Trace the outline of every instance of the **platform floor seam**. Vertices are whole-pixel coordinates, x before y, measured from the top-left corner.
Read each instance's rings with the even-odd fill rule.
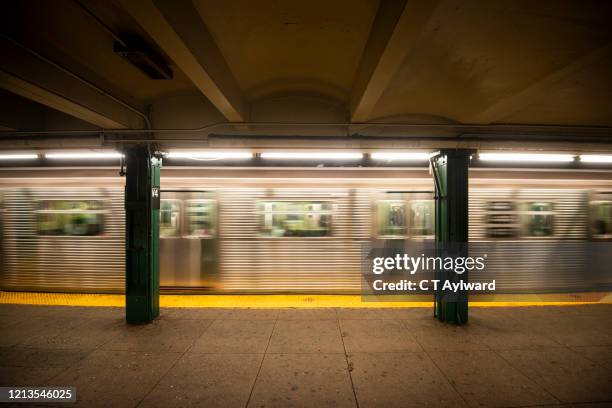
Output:
[[[277,314],[267,343],[257,372],[250,391],[249,395],[245,404],[245,408],[248,408],[254,392],[256,384],[262,369],[265,360],[268,353],[268,349],[271,343],[272,338],[274,334],[278,320],[278,314]]]

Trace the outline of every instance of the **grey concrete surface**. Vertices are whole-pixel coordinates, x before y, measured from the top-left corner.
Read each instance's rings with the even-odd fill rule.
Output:
[[[152,325],[127,326],[121,308],[97,308],[0,305],[0,386],[76,386],[78,398],[76,406],[99,407],[346,407],[601,407],[612,406],[612,304],[560,307],[471,308],[469,325],[460,327],[445,325],[432,318],[430,309],[167,309]]]

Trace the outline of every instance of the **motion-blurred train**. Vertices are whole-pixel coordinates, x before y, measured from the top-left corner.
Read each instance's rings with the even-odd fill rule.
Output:
[[[160,228],[160,270],[162,291],[221,293],[359,293],[361,257],[364,245],[401,240],[433,240],[435,216],[432,179],[426,168],[223,168],[167,167],[162,170]],[[5,168],[0,171],[0,240],[1,244],[0,283],[1,290],[17,290],[95,292],[121,292],[124,287],[124,181],[115,167],[84,168]],[[570,288],[578,284],[571,270],[580,254],[566,252],[566,260],[551,268],[549,253],[558,243],[612,240],[612,170],[493,169],[478,168],[470,170],[469,235],[471,242],[490,242],[502,256],[491,267],[501,271],[499,285],[508,291],[538,291],[544,280],[556,287]],[[532,242],[529,252],[507,264],[517,243]],[[505,267],[513,278],[503,279]]]

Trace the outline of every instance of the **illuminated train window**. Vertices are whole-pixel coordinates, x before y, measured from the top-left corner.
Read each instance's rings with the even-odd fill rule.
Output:
[[[322,237],[331,235],[331,213],[332,207],[331,203],[323,201],[271,201],[258,203],[258,211],[260,219],[260,231],[263,236],[272,237]]]
[[[211,200],[187,200],[185,203],[186,216],[187,232],[190,236],[211,237],[215,235],[216,230],[215,219],[216,221],[215,206],[215,202]]]
[[[591,234],[594,236],[612,236],[612,201],[593,201],[591,204]]]
[[[377,215],[378,235],[383,238],[390,239],[423,236],[431,236],[435,234],[435,204],[433,200],[412,200],[391,199],[377,201]]]
[[[435,202],[432,200],[414,200],[410,202],[411,218],[411,223],[410,228],[412,236],[430,236],[435,235]]]
[[[180,231],[180,201],[178,200],[166,199],[168,200],[160,200],[160,236],[167,237],[178,236]]]
[[[95,236],[103,233],[104,217],[105,212],[103,202],[98,200],[42,200],[38,202],[37,219],[37,232],[39,235],[62,236]]]
[[[553,203],[549,202],[530,202],[525,204],[524,210],[522,215],[523,221],[523,232],[525,236],[533,237],[552,236],[553,234],[554,212]]]
[[[406,201],[402,200],[382,200],[377,202],[378,215],[379,235],[390,237],[405,237],[408,233],[406,210]]]

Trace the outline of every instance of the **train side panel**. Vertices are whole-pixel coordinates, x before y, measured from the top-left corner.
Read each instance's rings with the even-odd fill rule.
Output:
[[[10,188],[3,191],[4,200],[3,245],[3,272],[0,276],[0,286],[4,289],[100,292],[115,292],[124,288],[124,224],[123,189],[115,188]],[[87,202],[90,206],[101,209],[90,210],[91,216],[103,217],[103,231],[75,231],[81,235],[71,235],[63,231],[53,230],[54,217],[72,217],[74,228],[86,228],[78,217],[79,212],[86,214],[87,210],[60,208]],[[46,225],[47,231],[42,230]]]
[[[191,273],[187,287],[173,287],[204,292],[239,293],[249,292],[358,293],[360,288],[360,255],[363,246],[374,241],[381,244],[379,203],[386,200],[389,209],[401,201],[422,198],[408,195],[400,196],[380,187],[354,187],[340,183],[334,188],[264,186],[260,187],[217,187],[208,190],[216,206],[215,237],[216,259],[199,273]],[[122,292],[124,287],[124,222],[123,189],[116,186],[102,187],[10,187],[0,191],[2,262],[0,273],[0,288],[7,290],[32,290],[98,292]],[[581,271],[585,261],[583,243],[591,239],[590,229],[593,201],[609,203],[609,194],[594,196],[592,191],[584,188],[500,188],[482,185],[470,189],[470,241],[484,246],[491,254],[490,267],[503,291],[527,291],[545,287],[561,289],[579,288]],[[204,189],[200,182],[192,180],[186,188]],[[560,242],[577,244],[568,246],[561,254],[556,248]],[[192,259],[208,259],[202,248]],[[609,237],[609,224],[600,224],[596,224]],[[198,228],[206,228],[198,212]],[[162,282],[179,282],[168,277],[162,276]],[[611,211],[607,203],[600,211]],[[167,254],[162,252],[162,265]]]

